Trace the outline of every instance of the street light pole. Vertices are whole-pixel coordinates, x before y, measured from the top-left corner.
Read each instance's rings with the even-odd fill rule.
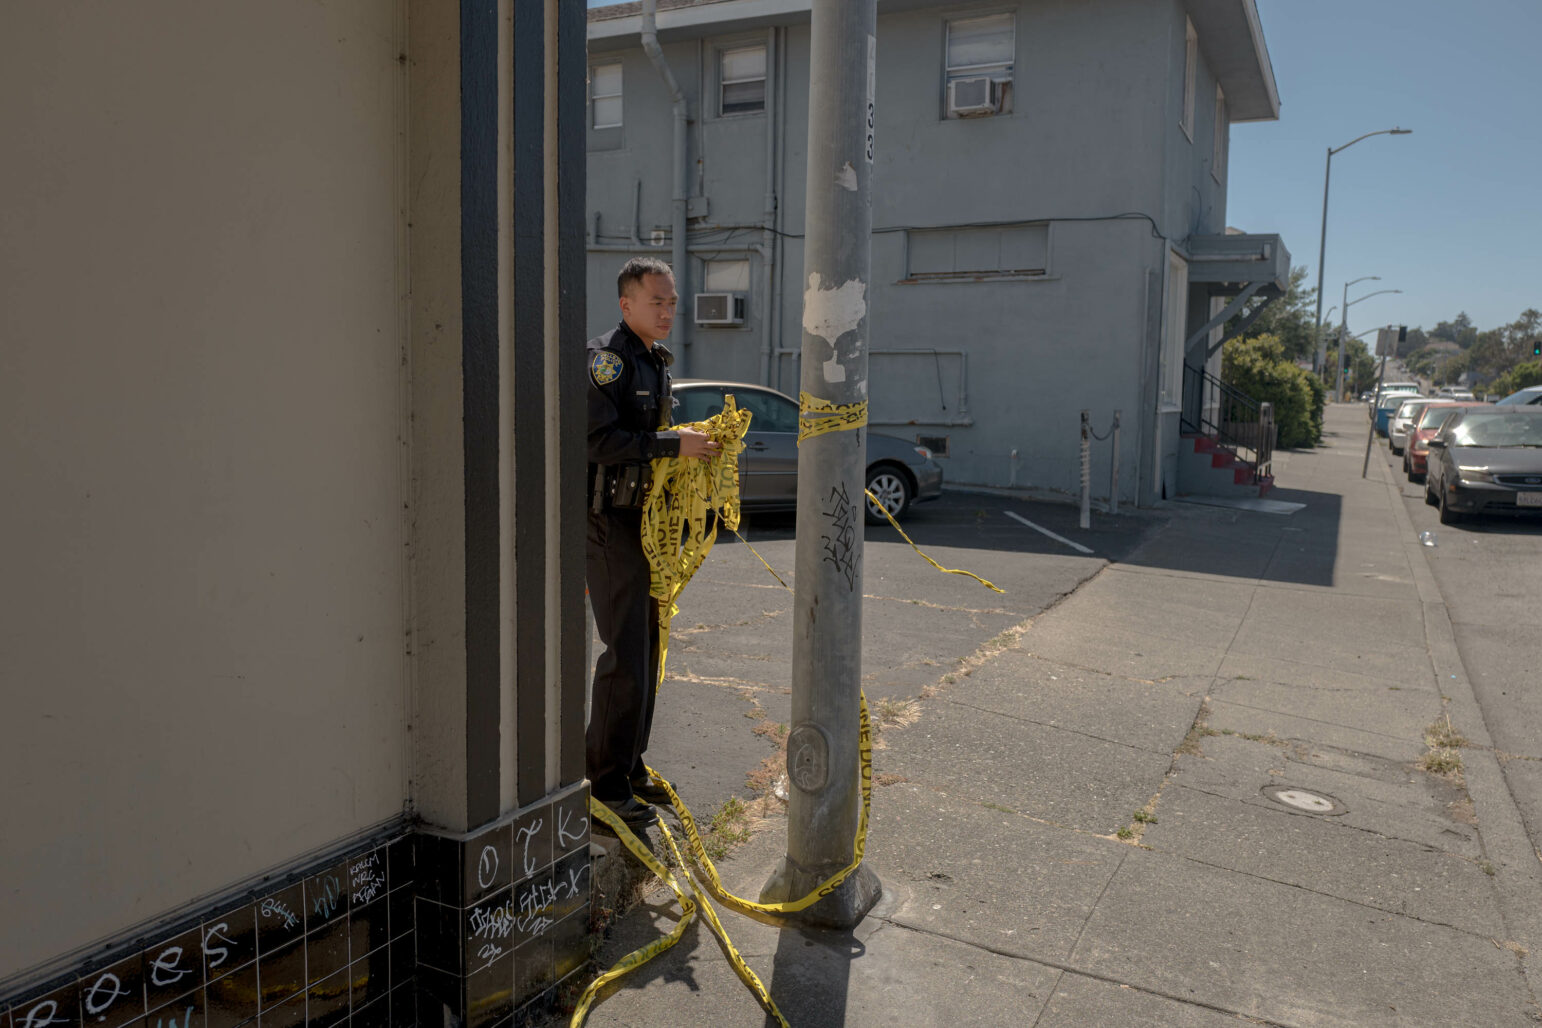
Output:
[[[1377,295],[1402,293],[1401,289],[1392,289],[1378,290],[1360,297],[1353,301],[1347,301],[1347,287],[1355,282],[1371,279],[1379,280],[1379,276],[1365,276],[1359,279],[1353,280],[1345,285],[1341,328],[1339,333],[1337,371],[1339,381],[1336,393],[1338,403],[1343,401],[1343,381],[1346,359],[1347,325],[1347,315],[1348,307]]]
[[[1334,392],[1335,402],[1343,403],[1343,380],[1346,361],[1345,346],[1345,334],[1347,330],[1347,320],[1348,304],[1347,291],[1349,286],[1364,280],[1379,280],[1379,276],[1364,276],[1345,283],[1342,300],[1341,315],[1341,326],[1338,339],[1337,354],[1337,373],[1336,384]]]
[[[762,890],[762,902],[790,902],[808,895],[852,863],[862,804],[860,714],[866,418],[871,252],[876,0],[826,0],[811,7],[809,104],[801,387],[804,397],[862,414],[843,427],[800,439],[798,466],[791,714],[787,761],[789,784],[787,853]],[[844,929],[857,925],[881,895],[881,882],[864,862],[829,893],[792,917],[802,923]]]
[[[1388,130],[1380,130],[1362,135],[1341,146],[1329,148],[1326,155],[1322,223],[1320,233],[1320,241],[1314,324],[1317,335],[1317,347],[1315,356],[1314,371],[1320,375],[1323,370],[1326,352],[1326,342],[1323,332],[1322,296],[1324,281],[1324,269],[1331,160],[1333,155],[1371,136],[1386,134],[1411,134],[1412,130],[1396,127]]]

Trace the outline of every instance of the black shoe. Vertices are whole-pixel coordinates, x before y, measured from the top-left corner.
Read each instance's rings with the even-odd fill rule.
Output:
[[[651,778],[632,779],[630,786],[634,796],[645,803],[657,806],[669,806],[672,802],[668,792],[662,785],[655,784]]]
[[[647,827],[657,823],[657,815],[653,809],[633,796],[629,796],[624,800],[616,801],[600,800],[600,802],[619,818],[627,826],[634,829]]]

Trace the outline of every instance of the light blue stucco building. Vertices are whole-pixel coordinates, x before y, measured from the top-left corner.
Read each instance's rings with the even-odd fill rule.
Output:
[[[1226,215],[1229,124],[1278,118],[1279,99],[1254,0],[1019,0],[1009,3],[880,1],[877,30],[870,350],[871,422],[876,430],[921,440],[940,454],[949,482],[1069,497],[1079,489],[1079,413],[1086,408],[1100,431],[1122,410],[1121,504],[1209,490],[1181,461],[1184,366],[1218,372],[1220,320],[1232,301],[1282,292],[1290,259],[1278,236],[1227,234]],[[649,16],[637,2],[589,11],[588,190],[588,316],[591,335],[615,325],[615,271],[629,254],[651,253],[676,262],[682,312],[672,341],[684,375],[759,382],[796,394],[802,299],[810,0],[665,1],[656,14],[657,53],[645,47]],[[1096,449],[1093,495],[1107,495],[1109,451]]]

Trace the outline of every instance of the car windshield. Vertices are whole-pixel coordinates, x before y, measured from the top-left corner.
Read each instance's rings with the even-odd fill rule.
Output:
[[[1452,429],[1452,444],[1459,446],[1501,447],[1542,447],[1542,416],[1505,412],[1471,413]]]
[[[1437,427],[1457,409],[1448,405],[1441,406],[1433,406],[1425,408],[1420,418],[1418,427],[1421,429]]]
[[[1421,401],[1415,402],[1405,402],[1398,409],[1396,416],[1401,419],[1407,419],[1412,420],[1416,418],[1421,410],[1427,405],[1428,401]]]
[[[1530,387],[1511,394],[1496,402],[1496,406],[1527,405],[1535,403],[1542,398],[1542,391]]]

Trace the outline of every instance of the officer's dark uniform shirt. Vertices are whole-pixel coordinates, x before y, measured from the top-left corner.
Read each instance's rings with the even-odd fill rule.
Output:
[[[640,492],[630,491],[625,506],[614,506],[607,483],[625,476],[626,465],[644,465],[653,458],[679,455],[679,430],[660,429],[672,419],[666,350],[659,344],[649,347],[624,324],[588,342],[588,424],[587,447],[591,507],[588,516],[586,580],[603,651],[597,660],[592,690],[592,713],[586,733],[586,762],[593,798],[613,803],[630,799],[633,781],[647,778],[643,757],[651,731],[658,671],[657,605],[650,595],[650,567],[642,549]]]
[[[587,448],[590,482],[594,480],[595,464],[643,463],[658,457],[676,456],[679,452],[679,432],[659,427],[669,421],[671,396],[662,344],[649,348],[623,321],[617,328],[588,342],[588,425]]]

